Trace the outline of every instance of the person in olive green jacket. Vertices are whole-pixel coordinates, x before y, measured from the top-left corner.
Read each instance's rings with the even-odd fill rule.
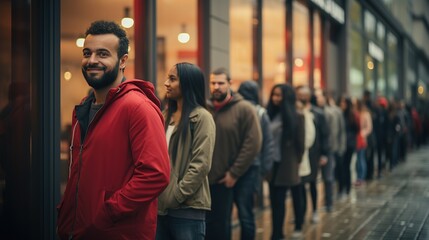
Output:
[[[166,94],[168,101],[167,109],[164,113],[166,121],[166,134],[171,166],[170,184],[158,198],[158,223],[156,239],[175,239],[192,240],[205,238],[205,213],[211,209],[211,200],[208,177],[211,166],[216,134],[215,125],[212,115],[205,108],[206,104],[205,91],[205,82],[203,74],[197,66],[189,63],[178,63],[169,71],[168,78],[165,82]]]

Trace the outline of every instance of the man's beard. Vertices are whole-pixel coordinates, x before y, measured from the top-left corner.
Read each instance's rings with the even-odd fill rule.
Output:
[[[99,66],[93,65],[89,65],[82,67],[82,71],[83,75],[89,86],[96,90],[102,89],[107,87],[111,85],[116,79],[118,75],[119,69],[119,61],[118,61],[115,67],[110,71],[106,71],[106,67],[100,67],[104,69],[104,74],[99,79],[95,77],[90,76],[86,73],[87,68],[94,68]]]
[[[225,93],[219,92],[221,91],[217,91],[214,93],[212,93],[211,99],[217,101],[217,102],[221,102],[225,100],[228,94],[227,92]]]

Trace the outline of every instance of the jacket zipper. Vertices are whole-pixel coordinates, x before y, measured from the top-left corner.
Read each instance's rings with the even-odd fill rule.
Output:
[[[73,238],[73,233],[76,221],[77,213],[78,197],[78,193],[80,178],[82,162],[82,155],[84,144],[84,142],[88,134],[91,124],[98,114],[104,107],[106,105],[103,105],[95,114],[93,118],[89,123],[88,125],[86,134],[80,146],[79,155],[79,160],[78,177],[76,186],[75,201],[75,208],[74,219],[72,225],[71,230],[69,234],[69,238],[67,239],[72,240]],[[74,141],[74,132],[77,125],[78,121],[77,121],[73,130],[72,138]],[[70,146],[71,158],[71,162],[73,158],[72,153],[72,146]],[[117,93],[121,90],[120,87],[116,93]],[[72,140],[71,145],[73,145],[73,141]],[[71,169],[71,163],[70,165],[70,171]],[[70,178],[70,173],[69,176]]]

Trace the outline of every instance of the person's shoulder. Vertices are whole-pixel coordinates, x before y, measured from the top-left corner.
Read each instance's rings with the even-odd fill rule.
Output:
[[[190,119],[206,118],[208,117],[212,118],[212,115],[206,108],[199,106],[197,107],[191,111],[190,116],[189,114]]]
[[[239,106],[241,108],[246,110],[247,111],[251,111],[256,112],[256,108],[255,105],[248,101],[244,99],[240,99],[240,101],[239,99],[235,105]]]

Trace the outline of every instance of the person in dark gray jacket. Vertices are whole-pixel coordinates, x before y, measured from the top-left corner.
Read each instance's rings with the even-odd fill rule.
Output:
[[[259,208],[263,208],[263,195],[262,197],[263,189],[263,180],[271,170],[273,165],[274,143],[273,135],[270,129],[270,119],[266,109],[260,105],[259,100],[259,87],[257,83],[253,80],[249,80],[241,83],[238,89],[238,93],[240,93],[243,98],[252,103],[255,107],[259,118],[259,122],[261,126],[262,134],[262,146],[261,151],[255,158],[252,168],[256,169],[259,173],[258,178],[253,180],[255,181],[258,204]]]

